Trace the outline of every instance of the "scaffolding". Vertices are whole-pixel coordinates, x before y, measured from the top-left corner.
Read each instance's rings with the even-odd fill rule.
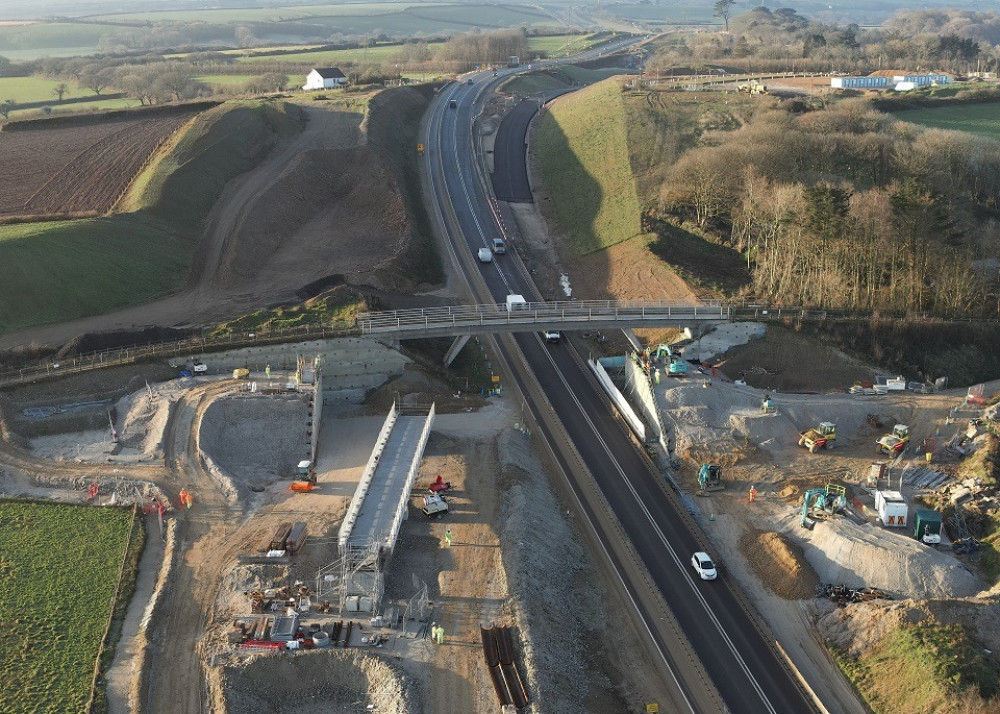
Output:
[[[339,559],[322,567],[317,571],[315,592],[318,599],[331,601],[340,615],[347,613],[375,613],[379,610],[384,592],[384,577],[385,555],[378,539],[362,547],[355,546],[342,553]]]

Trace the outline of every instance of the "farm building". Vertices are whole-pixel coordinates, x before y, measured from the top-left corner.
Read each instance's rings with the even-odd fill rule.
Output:
[[[906,75],[897,75],[892,78],[894,83],[911,83],[917,87],[946,84],[952,83],[953,79],[951,76],[942,74],[928,74],[914,75],[908,74]]]
[[[844,77],[835,77],[831,78],[831,87],[842,89],[856,89],[879,88],[885,88],[889,86],[889,78],[881,76],[846,76]]]
[[[339,68],[313,68],[306,77],[306,82],[302,90],[330,89],[345,86],[348,80]]]

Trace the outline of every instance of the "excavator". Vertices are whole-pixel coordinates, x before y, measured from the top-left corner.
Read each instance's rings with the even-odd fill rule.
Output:
[[[673,377],[677,377],[686,376],[688,369],[688,363],[680,357],[678,353],[671,349],[669,345],[660,343],[654,354],[655,359],[662,362],[666,367],[667,375]]]
[[[800,433],[800,437],[798,441],[798,445],[806,448],[812,453],[816,453],[820,448],[834,449],[836,440],[836,424],[829,422],[821,422],[819,426]]]
[[[699,474],[699,482],[700,492],[706,492],[720,490],[725,488],[722,482],[722,476],[721,467],[717,464],[703,464],[700,469]]]
[[[823,488],[808,489],[804,497],[800,525],[805,528],[810,530],[816,525],[815,517],[824,518],[829,517],[844,510],[847,506],[846,487],[833,484],[829,484]]]

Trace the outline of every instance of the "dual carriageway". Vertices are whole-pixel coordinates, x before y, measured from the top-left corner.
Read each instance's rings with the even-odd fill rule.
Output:
[[[472,125],[485,96],[501,79],[480,73],[467,82],[447,85],[433,105],[426,130],[425,187],[432,198],[437,226],[446,239],[445,250],[468,284],[470,293],[480,306],[432,312],[401,311],[358,320],[363,332],[404,335],[407,326],[426,335],[429,331],[498,333],[494,348],[522,395],[554,464],[565,478],[561,488],[586,522],[591,545],[603,558],[627,603],[631,604],[638,630],[648,635],[650,652],[660,664],[670,711],[700,713],[727,711],[736,714],[804,714],[820,710],[781,654],[773,638],[730,578],[707,583],[695,578],[688,562],[692,553],[706,548],[703,534],[640,447],[631,440],[572,345],[546,346],[535,332],[511,323],[532,319],[538,328],[567,326],[574,317],[597,327],[593,312],[598,306],[578,302],[544,304],[515,250],[485,265],[474,261],[477,250],[506,235],[486,176],[476,154]],[[657,319],[675,319],[680,324],[726,320],[722,305],[663,305],[658,306]],[[531,302],[531,316],[506,316],[502,305],[508,294],[521,294]],[[515,150],[496,148],[524,159],[523,143]],[[599,316],[614,327],[619,312]],[[604,310],[618,310],[619,305],[604,305]]]

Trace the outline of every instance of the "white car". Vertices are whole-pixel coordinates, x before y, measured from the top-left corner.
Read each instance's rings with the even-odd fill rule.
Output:
[[[488,263],[492,262],[493,258],[493,253],[490,248],[484,247],[478,249],[478,260],[482,263]]]
[[[556,330],[547,330],[542,333],[544,340],[549,343],[558,343],[561,338],[561,333]]]
[[[707,553],[703,552],[697,552],[693,554],[691,561],[692,566],[703,580],[713,580],[717,578],[717,571],[715,565]]]
[[[207,365],[199,361],[196,361],[193,366],[193,372],[198,373],[207,373],[208,369]]]

